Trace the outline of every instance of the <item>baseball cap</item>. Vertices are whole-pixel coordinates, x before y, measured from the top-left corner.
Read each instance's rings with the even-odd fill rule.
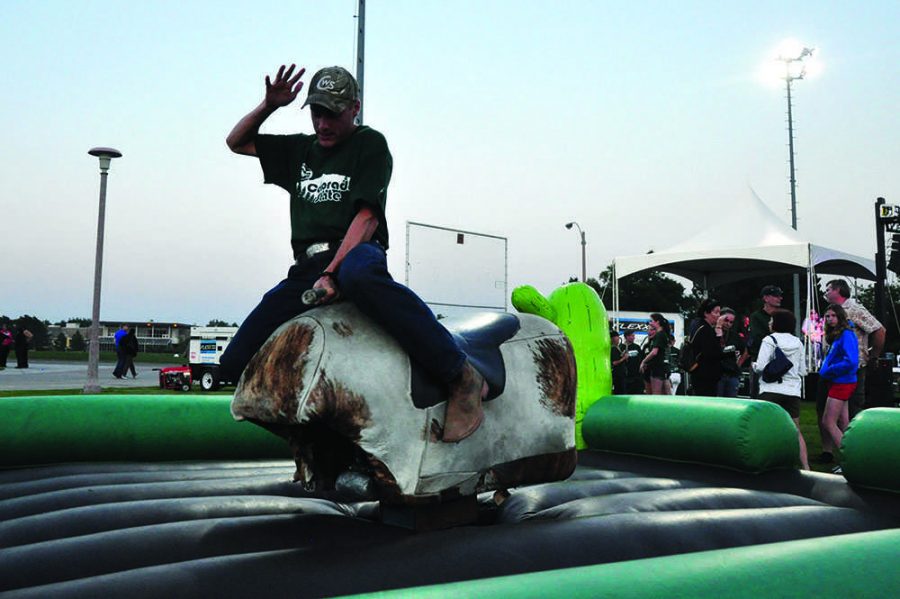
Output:
[[[311,80],[308,95],[303,107],[312,104],[319,105],[335,113],[341,113],[359,98],[359,87],[354,77],[344,68],[337,66],[323,68],[317,71]]]
[[[777,286],[773,285],[768,285],[763,287],[760,293],[760,297],[768,295],[779,297],[783,297],[783,292],[781,288]]]

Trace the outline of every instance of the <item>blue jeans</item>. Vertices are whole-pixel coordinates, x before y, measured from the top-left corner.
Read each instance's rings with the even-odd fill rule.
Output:
[[[385,251],[376,242],[366,242],[352,249],[345,257],[337,273],[337,284],[344,300],[353,301],[362,312],[392,335],[411,358],[415,359],[430,375],[441,382],[448,383],[458,376],[466,359],[451,335],[437,320],[432,312],[420,298],[408,288],[394,281],[388,271]],[[220,378],[225,381],[237,382],[250,359],[280,325],[315,306],[305,306],[300,297],[305,290],[310,289],[333,257],[335,252],[323,252],[292,266],[286,278],[265,294],[259,304],[244,321],[220,359]]]
[[[721,379],[719,380],[717,388],[717,397],[737,397],[740,379],[738,375],[731,376],[727,375],[723,375]]]

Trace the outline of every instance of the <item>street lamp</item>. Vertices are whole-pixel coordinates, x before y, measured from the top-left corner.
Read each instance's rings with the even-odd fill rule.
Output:
[[[579,223],[573,221],[565,224],[565,228],[571,230],[574,225],[580,234],[580,238],[582,253],[582,282],[586,282],[586,262],[585,255],[586,257],[585,248],[586,244],[585,237],[585,233],[578,224]]]
[[[782,47],[775,60],[785,63],[782,77],[785,81],[787,102],[790,180],[791,210],[791,227],[797,231],[796,187],[792,108],[792,83],[796,80],[804,79],[807,74],[805,59],[813,56],[814,48],[802,47],[794,41],[787,41]],[[800,305],[799,274],[794,274],[792,278],[793,288],[794,313],[797,318],[797,326],[800,326]]]
[[[99,211],[95,263],[92,316],[92,322],[90,332],[88,373],[87,381],[82,391],[87,394],[98,393],[102,390],[98,378],[99,354],[99,326],[101,285],[106,196],[108,170],[112,158],[117,158],[123,155],[116,149],[105,147],[94,147],[88,153],[99,158],[100,178]]]

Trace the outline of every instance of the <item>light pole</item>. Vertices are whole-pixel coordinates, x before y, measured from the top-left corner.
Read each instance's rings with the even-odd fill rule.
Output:
[[[582,253],[582,282],[586,282],[586,248],[585,233],[578,224],[579,223],[573,221],[565,224],[565,228],[571,230],[574,225],[580,234],[580,238]]]
[[[99,158],[100,178],[99,211],[95,263],[92,316],[92,322],[90,332],[88,373],[87,380],[82,392],[87,394],[98,393],[102,390],[98,378],[99,352],[99,325],[104,233],[107,178],[111,159],[121,157],[122,153],[115,149],[106,147],[94,147],[88,153]]]
[[[784,78],[786,87],[789,145],[790,186],[791,202],[791,227],[797,231],[796,194],[796,187],[792,109],[792,82],[806,77],[806,69],[803,63],[804,59],[812,55],[815,49],[804,47],[782,52],[775,59],[784,63]],[[795,273],[792,278],[793,290],[794,313],[797,320],[798,331],[801,325],[800,308],[799,275]],[[800,65],[799,72],[791,68],[795,63]]]

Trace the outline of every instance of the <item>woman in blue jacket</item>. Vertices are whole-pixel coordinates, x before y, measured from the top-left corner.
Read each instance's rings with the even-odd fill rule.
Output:
[[[857,337],[850,327],[845,310],[839,305],[831,303],[825,313],[825,337],[830,346],[819,372],[820,377],[828,382],[828,393],[825,410],[822,419],[822,425],[832,438],[835,448],[840,448],[843,432],[849,423],[848,402],[856,387],[859,359]]]

